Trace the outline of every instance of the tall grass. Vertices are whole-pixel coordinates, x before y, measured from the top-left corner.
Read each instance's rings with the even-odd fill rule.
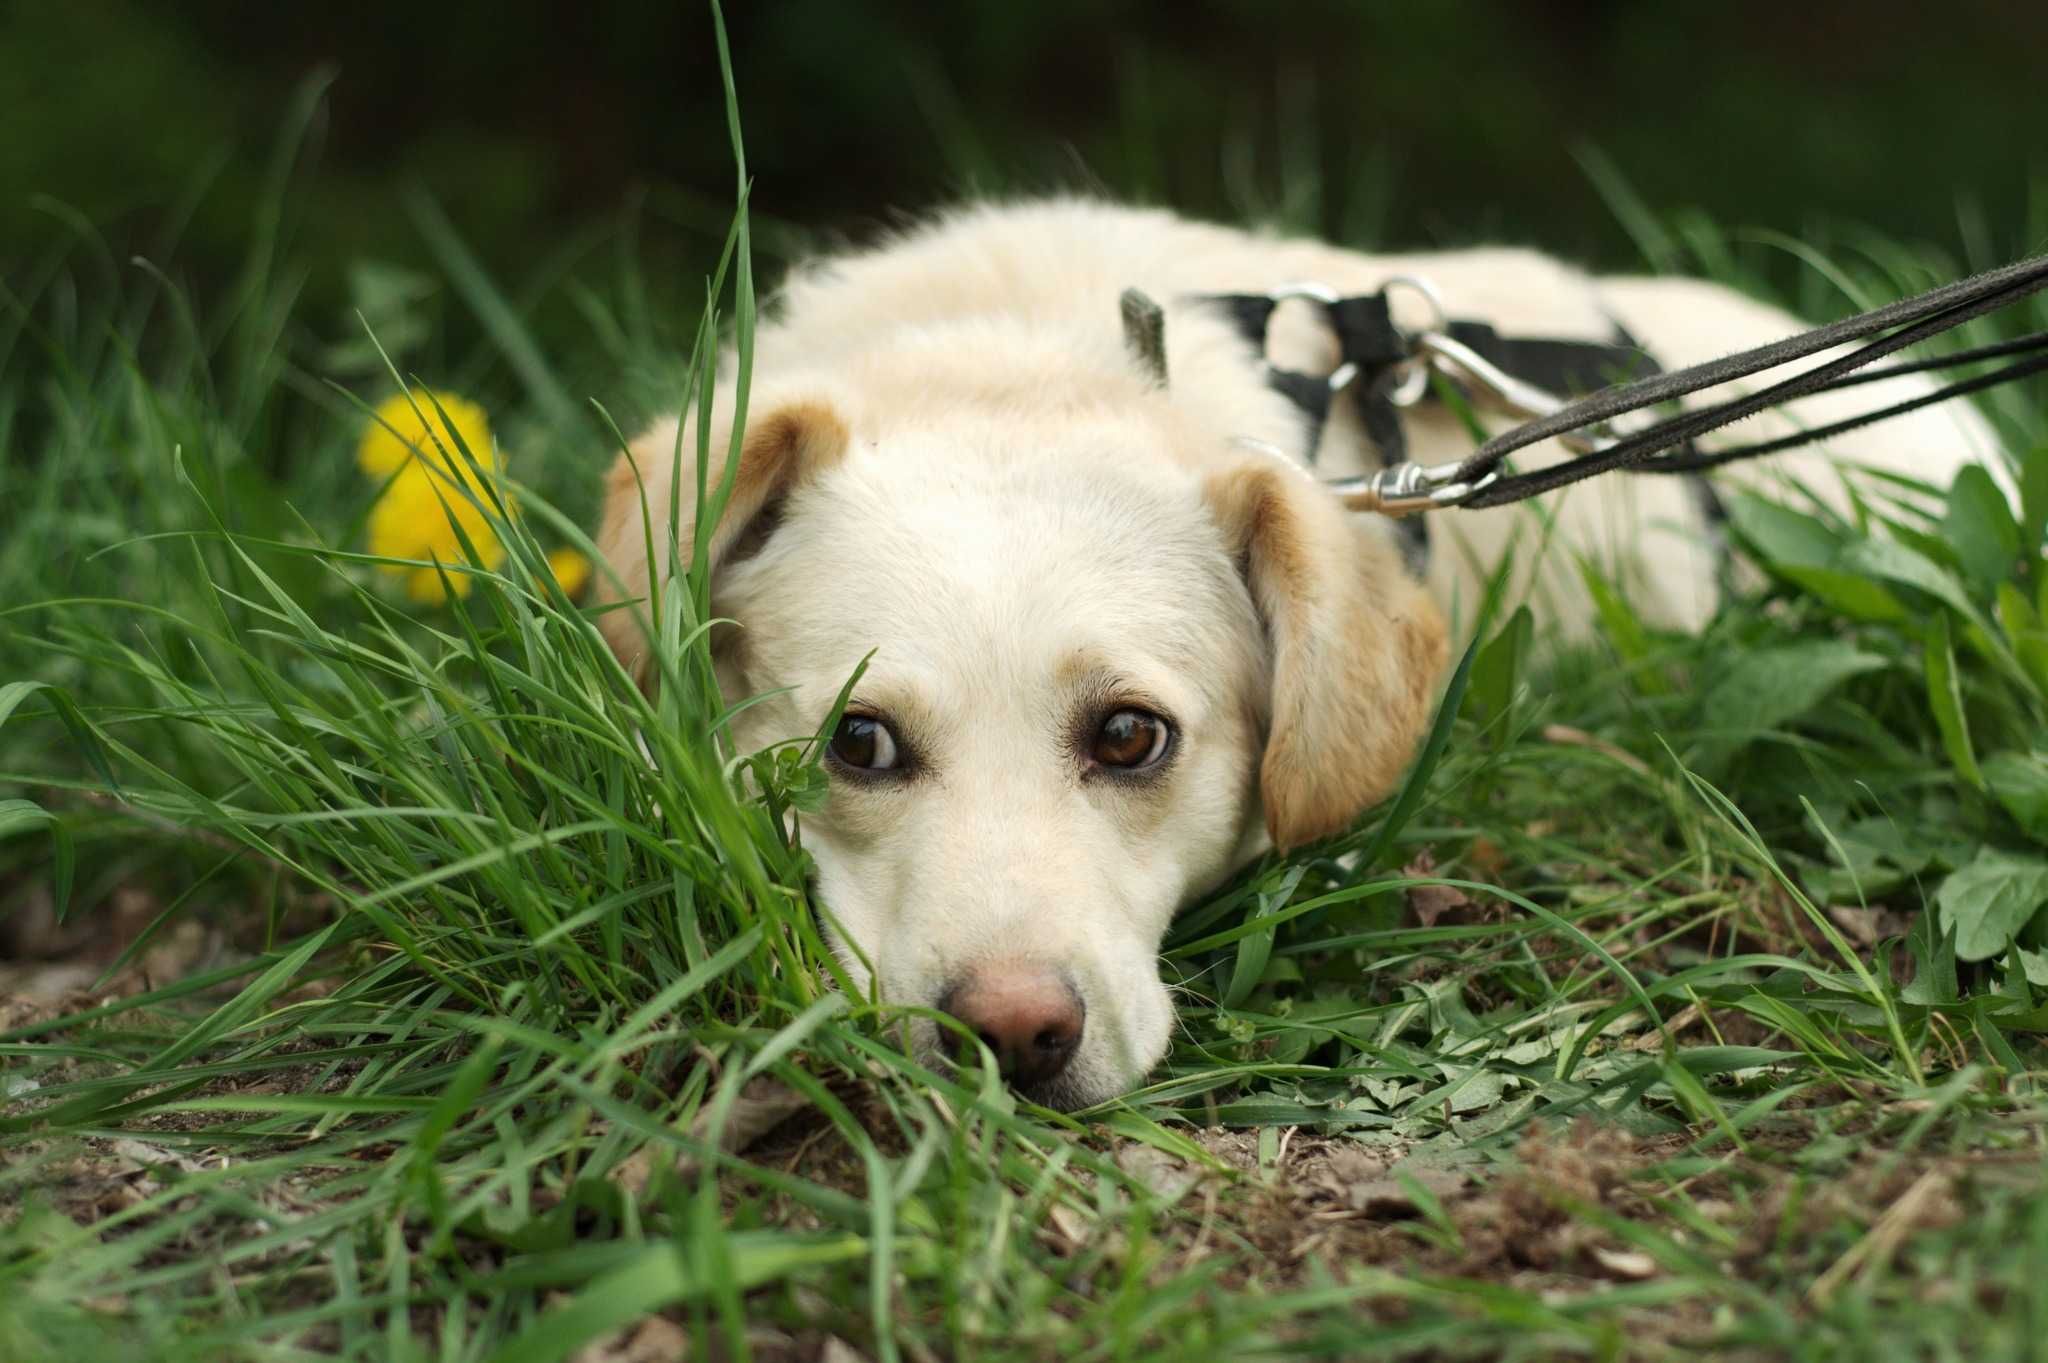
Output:
[[[185,978],[17,1025],[0,1037],[0,1358],[73,1358],[115,1346],[149,1358],[570,1359],[661,1312],[701,1355],[815,1356],[829,1337],[870,1357],[1624,1356],[1660,1317],[1684,1328],[1645,1347],[1718,1344],[1790,1357],[2022,1356],[2048,1304],[2039,1029],[2048,1022],[2043,922],[1975,868],[2040,862],[2048,457],[2037,399],[2000,408],[2029,500],[2008,526],[1972,489],[1886,489],[1853,525],[1794,508],[1739,504],[1733,529],[1771,580],[1692,639],[1648,630],[1616,595],[1598,647],[1539,661],[1526,615],[1507,615],[1467,653],[1407,788],[1343,839],[1255,866],[1179,921],[1164,956],[1183,1008],[1170,1062],[1130,1099],[1073,1117],[1026,1108],[986,1074],[932,1074],[895,1046],[894,1011],[846,987],[806,898],[801,814],[821,783],[816,735],[762,755],[734,751],[709,661],[702,558],[636,611],[665,663],[650,696],[632,683],[546,567],[545,543],[591,544],[540,488],[590,477],[623,442],[604,408],[578,405],[504,293],[428,206],[419,220],[493,344],[487,362],[518,389],[506,474],[488,472],[413,376],[391,367],[474,483],[453,481],[509,552],[440,566],[469,587],[438,612],[398,605],[358,543],[371,496],[346,457],[368,409],[298,366],[288,184],[303,103],[281,139],[277,179],[236,287],[205,312],[153,265],[97,281],[92,237],[0,299],[0,356],[33,346],[50,381],[0,384],[7,527],[0,542],[0,885],[99,914],[118,888],[147,886],[158,916],[106,971],[115,976],[188,918],[232,924],[236,945]],[[1532,1133],[1588,1117],[1642,1141],[1630,1203],[1556,1202],[1556,1212],[1653,1266],[1610,1288],[1481,1256],[1482,1213],[1416,1173],[1514,1166]],[[747,178],[728,66],[738,210],[680,357],[621,306],[584,296],[596,345],[680,378],[667,402],[709,404],[715,352],[730,334],[745,376],[756,313]],[[1372,1267],[1329,1263],[1279,1210],[1293,1142],[1395,1158],[1406,1209]],[[1797,1202],[1862,1169],[1860,1148],[1900,1161],[2004,1159],[1901,1264],[1869,1243],[1884,1224],[1835,1206],[1798,1228]],[[1847,294],[1915,288],[1936,265],[1874,247],[1835,279]],[[1218,1125],[1245,1134],[1237,1183],[1194,1183],[1227,1161]],[[1695,223],[1683,227],[1701,261],[1740,255]],[[675,449],[686,478],[737,452]],[[752,1144],[790,1115],[800,1139]]]

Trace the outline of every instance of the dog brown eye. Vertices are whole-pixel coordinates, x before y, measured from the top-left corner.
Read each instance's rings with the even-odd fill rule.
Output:
[[[1164,756],[1172,735],[1171,726],[1160,716],[1142,710],[1124,709],[1110,714],[1101,724],[1092,742],[1091,757],[1105,767],[1134,770],[1152,766]]]
[[[838,761],[851,768],[870,771],[884,771],[896,768],[899,762],[898,749],[893,735],[887,725],[869,716],[846,715],[841,718],[830,744],[830,751]]]

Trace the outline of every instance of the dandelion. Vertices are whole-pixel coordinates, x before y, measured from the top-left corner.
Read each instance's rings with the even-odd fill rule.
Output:
[[[480,499],[485,495],[456,444],[456,435],[479,467],[488,473],[498,468],[498,454],[485,412],[480,406],[453,394],[419,392],[412,401],[401,393],[381,403],[357,450],[358,464],[369,475],[390,480],[371,513],[368,530],[370,552],[380,556],[462,565],[468,562],[456,529],[468,538],[482,567],[493,570],[505,559],[505,551],[488,519],[463,491],[464,487]],[[445,598],[442,576],[434,569],[395,563],[380,565],[385,572],[404,577],[408,596],[421,603],[438,604]],[[463,572],[447,578],[458,596],[468,595],[471,579]],[[436,402],[448,420],[445,428],[435,410]]]
[[[562,548],[551,552],[546,561],[564,595],[574,600],[579,594],[591,575],[591,563],[587,557],[574,549]]]
[[[357,462],[366,474],[389,481],[369,516],[369,551],[378,556],[461,565],[468,563],[456,527],[469,540],[482,567],[493,571],[506,559],[506,551],[489,519],[462,491],[465,487],[481,499],[483,492],[456,439],[487,475],[500,468],[500,457],[484,408],[453,393],[418,391],[411,400],[401,393],[380,404],[358,447]],[[587,583],[593,567],[586,555],[563,547],[548,554],[547,567],[566,596],[574,599]],[[381,570],[404,578],[408,596],[421,603],[440,604],[446,596],[438,570],[393,563],[380,565]],[[447,577],[458,597],[468,595],[471,575],[457,572]]]

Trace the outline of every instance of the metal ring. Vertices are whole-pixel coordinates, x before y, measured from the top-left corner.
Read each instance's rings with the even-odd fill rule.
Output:
[[[1399,379],[1385,391],[1387,399],[1396,407],[1405,408],[1415,405],[1427,391],[1430,365],[1422,358],[1418,357],[1406,361],[1394,370]]]
[[[1324,327],[1335,342],[1341,357],[1342,337],[1336,325],[1335,308],[1342,296],[1331,286],[1312,280],[1298,280],[1280,284],[1269,290],[1264,296],[1276,306],[1287,301],[1302,300],[1314,303],[1322,309]],[[1344,361],[1323,377],[1331,395],[1341,393],[1357,375],[1358,369],[1355,363]],[[1268,359],[1265,366],[1270,373],[1275,368]]]
[[[1277,303],[1297,298],[1311,300],[1327,308],[1334,307],[1340,299],[1338,292],[1328,285],[1315,281],[1294,281],[1275,286],[1266,293],[1267,300]]]
[[[1423,276],[1397,275],[1384,280],[1381,292],[1388,292],[1398,285],[1411,288],[1423,297],[1435,314],[1434,325],[1424,328],[1425,331],[1448,332],[1450,325],[1450,319],[1441,295],[1433,284]]]

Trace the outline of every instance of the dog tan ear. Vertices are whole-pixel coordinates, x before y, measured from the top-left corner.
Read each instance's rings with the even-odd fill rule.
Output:
[[[676,460],[677,422],[673,418],[659,423],[632,442],[610,470],[596,544],[623,583],[625,600],[646,603],[655,570],[666,572],[670,561],[668,535],[672,507],[681,541],[679,559],[688,566],[696,520],[696,442],[693,425],[683,428],[681,461]],[[849,443],[848,427],[833,405],[821,399],[809,398],[756,404],[748,420],[732,487],[713,532],[707,557],[714,573],[756,540],[784,496],[838,462]],[[644,687],[651,677],[645,633],[638,617],[645,605],[610,610],[599,618],[600,631],[628,670]],[[714,466],[708,472],[708,488],[715,492],[723,475],[722,461],[730,443],[730,426],[714,426],[709,446]]]
[[[1215,475],[1205,489],[1210,508],[1239,557],[1252,597],[1266,625],[1271,656],[1271,713],[1259,780],[1268,834],[1284,850],[1343,829],[1395,787],[1426,728],[1448,651],[1445,621],[1426,589],[1406,572],[1390,536],[1355,521],[1336,500],[1292,469],[1261,463]]]

